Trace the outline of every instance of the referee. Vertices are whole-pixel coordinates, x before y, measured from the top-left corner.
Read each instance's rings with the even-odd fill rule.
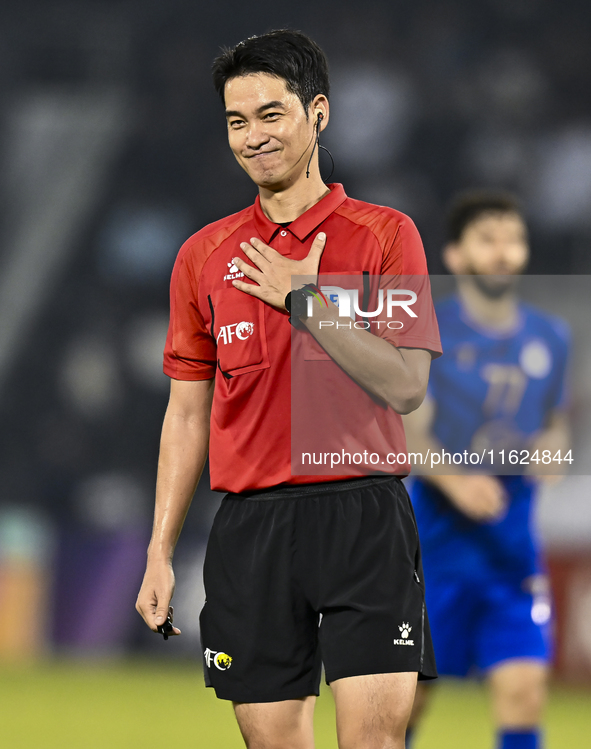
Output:
[[[229,144],[236,159],[259,189],[253,206],[203,228],[182,246],[172,274],[170,323],[163,370],[171,377],[170,399],[164,420],[159,460],[154,524],[145,576],[135,606],[153,632],[165,623],[174,589],[173,552],[209,449],[212,489],[227,492],[212,527],[204,568],[206,603],[200,616],[205,678],[220,698],[232,701],[243,737],[249,749],[313,749],[313,707],[319,691],[321,664],[335,697],[339,748],[404,748],[404,736],[418,678],[434,678],[436,673],[426,611],[418,539],[411,506],[399,475],[342,468],[342,475],[306,475],[291,468],[291,332],[306,336],[370,402],[376,417],[369,420],[392,454],[407,452],[400,414],[416,410],[425,395],[431,358],[442,352],[430,297],[406,337],[389,338],[388,325],[374,335],[363,325],[342,325],[342,310],[321,292],[323,275],[427,277],[423,247],[413,221],[398,211],[349,199],[341,186],[323,183],[318,166],[318,137],[329,121],[328,65],[321,49],[301,32],[280,30],[246,40],[222,53],[213,64],[214,84],[225,105]],[[292,292],[292,276],[306,276],[316,281]]]

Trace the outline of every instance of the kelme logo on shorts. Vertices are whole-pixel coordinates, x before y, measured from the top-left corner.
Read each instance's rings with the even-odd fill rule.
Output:
[[[223,652],[213,651],[208,648],[204,651],[204,656],[207,667],[211,668],[212,661],[218,670],[224,671],[229,669],[232,663],[232,657]]]
[[[399,645],[410,646],[414,645],[414,640],[409,638],[410,632],[413,630],[409,623],[403,623],[398,627],[401,634],[401,639],[394,639],[393,642],[394,645]]]

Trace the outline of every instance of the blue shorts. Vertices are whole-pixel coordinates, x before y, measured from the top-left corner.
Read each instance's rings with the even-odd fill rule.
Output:
[[[426,577],[426,601],[429,615],[438,671],[440,675],[464,677],[474,669],[485,671],[506,660],[519,659],[534,659],[546,662],[551,659],[551,619],[549,598],[534,597],[520,582],[496,581],[481,579],[440,581]]]

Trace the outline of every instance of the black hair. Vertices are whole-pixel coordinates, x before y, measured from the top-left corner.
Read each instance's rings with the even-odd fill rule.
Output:
[[[216,90],[224,103],[224,88],[227,81],[233,78],[254,73],[265,73],[285,80],[287,90],[299,97],[308,118],[308,109],[316,95],[321,94],[329,98],[329,80],[328,65],[325,54],[316,43],[300,31],[288,29],[272,30],[264,35],[250,37],[231,48],[223,48],[222,53],[214,60],[212,68],[213,80]]]
[[[449,242],[459,242],[467,226],[485,215],[493,214],[513,214],[523,218],[523,214],[520,204],[514,196],[508,193],[487,191],[471,191],[459,195],[452,203],[448,212],[447,223],[447,238]]]

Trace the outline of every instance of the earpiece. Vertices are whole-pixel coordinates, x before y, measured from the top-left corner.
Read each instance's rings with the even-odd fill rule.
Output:
[[[320,145],[319,141],[320,129],[320,122],[324,119],[324,115],[320,110],[317,114],[316,122],[314,126],[316,133],[315,142],[311,152],[306,171],[306,177],[309,178],[310,170],[310,166],[314,152],[316,148],[324,150],[329,154],[332,164],[332,169],[328,179],[331,177],[334,170],[334,161],[330,152],[324,146]]]

